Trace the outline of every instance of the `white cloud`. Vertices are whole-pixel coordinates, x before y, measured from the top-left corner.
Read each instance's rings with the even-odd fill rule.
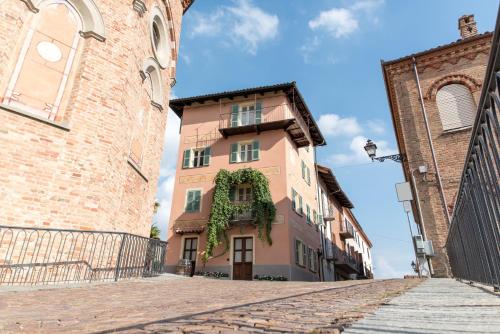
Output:
[[[374,133],[377,134],[383,134],[386,132],[385,123],[381,120],[369,120],[367,124],[369,129]]]
[[[302,53],[303,59],[306,64],[308,64],[311,62],[310,55],[316,51],[320,46],[321,42],[318,36],[314,36],[314,38],[310,40],[303,44],[300,48],[300,52]]]
[[[260,44],[273,39],[278,35],[279,19],[277,15],[268,13],[256,6],[249,0],[235,0],[233,6],[220,6],[213,14],[208,14],[196,12],[193,14],[194,26],[189,34],[191,37],[200,36],[211,36],[224,37],[231,42],[222,40],[222,45],[231,46],[235,45],[240,46],[249,53],[255,55]]]
[[[365,145],[368,139],[366,137],[359,135],[361,136],[356,136],[351,140],[348,153],[333,154],[330,159],[332,163],[336,164],[338,166],[348,165],[369,162],[370,160],[364,148]],[[396,154],[398,151],[395,149],[390,148],[388,142],[383,140],[374,140],[377,146],[377,156],[380,156]]]
[[[322,11],[319,16],[309,22],[309,27],[313,30],[322,29],[333,35],[336,38],[346,37],[357,30],[359,26],[357,19],[355,19],[353,14],[351,10],[344,8],[334,8],[327,11]]]
[[[383,0],[358,0],[348,7],[338,8],[334,8],[320,12],[317,17],[309,21],[309,27],[313,30],[324,30],[335,38],[347,38],[359,29],[360,21],[365,17],[378,24],[379,18],[374,12],[386,2]]]
[[[349,136],[356,135],[362,132],[362,129],[355,117],[349,117],[343,118],[336,114],[324,114],[319,117],[318,124],[323,134],[330,136]]]
[[[386,258],[382,256],[378,257],[375,257],[376,278],[401,278],[405,276],[403,275],[410,274],[411,274],[408,270],[404,271],[398,270],[386,260]]]

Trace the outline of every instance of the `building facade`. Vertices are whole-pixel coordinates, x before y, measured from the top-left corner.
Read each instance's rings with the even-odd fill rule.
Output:
[[[294,82],[276,85],[175,100],[171,101],[170,106],[181,119],[180,143],[168,236],[167,269],[173,273],[180,258],[192,260],[196,271],[215,272],[223,273],[234,279],[251,279],[258,275],[281,276],[291,280],[321,280],[318,265],[320,242],[318,223],[318,204],[316,200],[317,183],[314,171],[315,158],[314,147],[326,143]],[[222,169],[233,171],[243,168],[252,168],[261,171],[268,179],[273,203],[277,211],[271,230],[272,246],[260,240],[251,213],[233,216],[227,233],[229,240],[229,249],[226,253],[222,245],[215,250],[214,256],[204,264],[201,259],[206,246],[207,226],[211,211],[215,175]],[[242,202],[251,200],[252,194],[251,186],[238,186],[231,200]],[[241,266],[247,267],[242,274]]]
[[[399,149],[405,158],[402,165],[406,179],[411,183],[414,197],[413,214],[418,224],[419,231],[425,239],[432,241],[436,255],[428,262],[432,273],[437,277],[446,277],[450,275],[448,260],[445,247],[449,224],[449,218],[452,213],[463,168],[484,76],[491,44],[492,33],[478,34],[473,14],[460,17],[458,25],[461,37],[458,41],[391,61],[382,61],[382,68],[394,127]]]
[[[323,270],[326,281],[354,279],[373,278],[372,259],[371,251],[372,245],[370,240],[353,214],[351,210],[354,206],[340,186],[340,185],[330,168],[320,165],[316,165],[318,174],[319,184],[320,211],[324,224],[323,231],[324,235],[323,242],[324,255],[322,263]]]
[[[0,129],[0,155],[0,225],[119,231],[148,236],[153,212],[171,86],[175,85],[175,71],[183,13],[193,1],[169,0],[136,0],[127,2],[107,0],[6,0],[0,2]]]

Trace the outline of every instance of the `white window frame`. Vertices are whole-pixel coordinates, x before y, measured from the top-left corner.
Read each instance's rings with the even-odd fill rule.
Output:
[[[238,163],[245,162],[252,162],[253,146],[253,140],[249,141],[245,141],[237,142],[238,147],[237,152],[237,161]],[[245,146],[245,150],[246,150],[245,154],[246,156],[246,160],[242,160],[241,157],[242,149],[241,151],[242,146]],[[248,147],[250,147],[250,150],[248,150]]]
[[[185,197],[184,212],[187,213],[198,213],[202,212],[203,194],[203,189],[201,188],[188,188],[185,193]],[[200,203],[199,210],[197,211],[187,211],[188,199],[188,195],[190,191],[200,191]]]
[[[184,252],[185,240],[189,238],[190,239],[192,239],[196,238],[197,240],[197,244],[196,257],[195,261],[197,262],[199,253],[200,245],[199,243],[200,241],[199,235],[193,234],[185,234],[187,235],[182,235],[181,240],[181,245],[179,257],[179,260],[182,260],[184,257]]]

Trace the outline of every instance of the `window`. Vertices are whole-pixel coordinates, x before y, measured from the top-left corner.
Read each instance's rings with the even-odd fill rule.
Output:
[[[260,156],[260,142],[256,140],[251,142],[243,142],[235,143],[231,144],[230,149],[230,163],[249,162],[259,160]]]
[[[198,212],[200,212],[201,206],[201,190],[187,190],[186,203],[185,211],[189,213]]]
[[[309,186],[310,184],[310,170],[307,166],[303,160],[302,160],[301,164],[302,170],[302,177],[306,182]]]
[[[261,124],[262,110],[262,102],[256,102],[255,104],[233,105],[231,111],[231,127],[243,126],[257,124]]]
[[[297,198],[297,193],[292,187],[292,209],[295,211],[297,211],[297,202],[296,204]]]
[[[169,36],[167,25],[161,10],[156,6],[151,9],[150,24],[150,33],[151,43],[153,47],[153,51],[156,59],[162,68],[167,68],[169,65],[171,57],[171,47],[168,34]]]
[[[450,84],[445,86],[444,86],[437,92],[436,101],[442,125],[444,131],[473,126],[476,107],[471,92],[466,86],[459,84]]]
[[[311,210],[309,205],[307,203],[306,206],[306,217],[307,223],[311,223]]]
[[[185,149],[183,157],[183,168],[194,168],[206,166],[210,165],[211,147],[204,147],[206,148]]]
[[[302,196],[300,195],[298,195],[298,199],[299,203],[298,208],[298,213],[302,215],[303,215],[304,211],[303,213],[303,205]]]
[[[192,261],[196,261],[197,249],[197,245],[198,239],[196,238],[187,238],[184,240],[183,259],[191,260]]]
[[[319,222],[318,219],[316,210],[313,210],[313,214],[312,219],[313,219],[313,223],[316,224]]]
[[[251,204],[253,196],[253,191],[251,185],[247,184],[240,184],[235,187],[232,187],[230,191],[230,199],[233,203],[242,204]],[[246,220],[254,218],[253,212],[251,208],[243,210],[242,212],[233,213],[233,220]]]
[[[308,267],[310,271],[315,272],[317,271],[316,258],[316,252],[310,247],[309,246],[307,250],[308,258]]]
[[[305,267],[307,262],[307,254],[306,247],[302,242],[302,241],[295,239],[295,244],[296,264],[302,267]]]

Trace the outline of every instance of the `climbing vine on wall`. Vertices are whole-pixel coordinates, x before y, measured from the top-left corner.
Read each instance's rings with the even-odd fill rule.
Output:
[[[205,252],[203,258],[204,263],[213,256],[213,250],[221,244],[225,244],[224,253],[229,249],[229,240],[226,232],[230,225],[230,221],[232,216],[245,210],[251,209],[254,216],[254,222],[258,229],[258,236],[260,240],[267,241],[270,246],[272,243],[271,235],[272,223],[276,215],[276,209],[272,200],[267,177],[257,170],[250,168],[246,168],[232,172],[222,169],[218,172],[214,180],[215,184],[212,206],[210,217],[207,227],[207,243]],[[252,188],[252,202],[248,204],[238,204],[233,202],[230,197],[231,189],[240,184],[249,184]]]

